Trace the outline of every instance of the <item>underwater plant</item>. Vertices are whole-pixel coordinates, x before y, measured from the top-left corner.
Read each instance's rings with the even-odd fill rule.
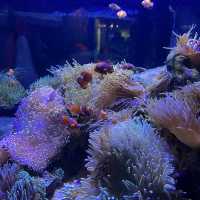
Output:
[[[172,163],[173,158],[167,150],[166,143],[156,134],[154,129],[144,120],[137,118],[133,120],[127,120],[114,125],[104,127],[96,132],[92,133],[89,141],[90,147],[88,151],[89,155],[87,159],[86,167],[89,173],[88,178],[82,180],[80,190],[77,197],[74,199],[98,199],[97,196],[101,194],[101,189],[104,188],[108,193],[109,198],[104,199],[112,199],[111,197],[118,199],[168,199],[171,192],[175,190],[175,181],[172,175],[174,171]]]
[[[4,73],[0,73],[0,108],[7,109],[12,109],[15,105],[19,103],[22,98],[26,95],[25,89],[20,83],[20,82]]]
[[[38,89],[34,91],[27,97],[23,99],[17,111],[16,116],[16,120],[14,124],[14,132],[8,135],[0,141],[0,146],[5,146],[8,150],[10,154],[12,159],[18,162],[22,165],[25,165],[36,171],[41,171],[45,169],[51,160],[67,142],[67,139],[70,135],[70,133],[67,126],[64,125],[62,121],[62,115],[65,109],[65,108],[62,96],[57,91],[52,88],[48,87],[44,87]]]
[[[173,134],[183,143],[193,148],[200,147],[200,136],[199,132],[200,128],[200,120],[198,116],[199,106],[198,99],[195,99],[195,91],[198,91],[194,87],[190,86],[186,86],[180,91],[175,92],[171,94],[166,94],[165,98],[157,99],[153,99],[149,101],[146,108],[149,115],[153,122],[158,125],[169,130]],[[193,94],[193,98],[191,95],[188,94]]]

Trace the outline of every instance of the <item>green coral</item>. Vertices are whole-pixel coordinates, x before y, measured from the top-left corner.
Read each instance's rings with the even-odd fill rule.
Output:
[[[5,74],[1,73],[0,76],[0,108],[8,109],[12,109],[15,105],[19,103],[20,101],[25,95],[26,94],[25,89],[20,83],[20,82],[13,78],[8,76]]]

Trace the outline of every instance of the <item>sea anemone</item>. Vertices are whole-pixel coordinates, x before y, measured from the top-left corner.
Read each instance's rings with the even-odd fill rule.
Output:
[[[43,77],[42,77],[33,83],[31,85],[29,89],[29,93],[33,92],[36,89],[47,86],[51,87],[55,89],[57,89],[58,88],[60,84],[59,80],[52,76],[48,75],[47,75]]]
[[[175,33],[174,33],[177,38],[177,42],[175,47],[168,49],[171,49],[170,53],[167,58],[167,62],[169,65],[175,56],[175,59],[178,54],[179,55],[183,57],[183,61],[182,64],[184,64],[183,62],[184,62],[188,59],[189,61],[188,66],[189,64],[191,68],[193,66],[198,68],[200,65],[200,40],[197,33],[192,38],[192,32],[195,27],[194,25],[193,25],[188,32],[183,34],[184,35],[178,35]],[[174,65],[175,69],[177,68],[177,65]],[[175,64],[176,63],[172,62],[171,65]],[[179,57],[179,56],[177,57],[178,59]]]
[[[19,103],[22,98],[26,95],[25,89],[20,83],[20,82],[15,79],[10,77],[7,75],[3,73],[1,73],[0,76],[0,108],[7,109],[12,109],[15,105]]]
[[[93,199],[91,197],[100,195],[101,188],[105,188],[111,198],[113,196],[117,198],[122,199],[127,196],[131,199],[138,197],[140,199],[169,199],[167,198],[171,191],[175,190],[175,181],[172,176],[174,169],[172,165],[172,156],[168,153],[166,144],[155,132],[155,130],[145,121],[138,118],[133,120],[129,120],[113,125],[104,127],[97,132],[92,133],[89,141],[90,147],[88,151],[89,155],[86,166],[89,174],[87,178],[82,180],[82,188],[77,198],[78,199]]]
[[[163,67],[159,67],[151,69],[146,70],[145,72],[134,74],[132,77],[133,80],[139,82],[145,88],[146,92],[150,93],[151,94],[155,94],[166,90],[169,85],[171,80],[171,76],[169,72],[167,70],[166,66],[161,66]]]
[[[200,147],[200,136],[199,132],[200,128],[200,120],[198,116],[197,115],[199,110],[197,102],[195,99],[190,98],[192,97],[187,98],[186,93],[185,93],[185,97],[183,94],[176,92],[178,93],[168,94],[167,93],[166,97],[159,99],[151,99],[147,105],[147,111],[151,119],[158,125],[169,130],[172,133],[182,142],[187,145],[194,148]],[[185,88],[185,90],[185,91],[189,88]]]
[[[91,95],[93,95],[92,104],[98,109],[104,109],[109,106],[113,103],[118,99],[125,99],[130,98],[143,97],[145,93],[144,87],[142,85],[135,81],[131,80],[131,74],[133,73],[127,70],[126,71],[122,70],[118,70],[106,76],[105,77],[100,84],[98,89]]]
[[[27,97],[23,99],[17,111],[16,116],[16,120],[14,124],[14,131],[5,137],[0,141],[0,146],[5,146],[8,150],[10,154],[12,159],[18,162],[22,165],[25,165],[32,169],[36,171],[41,171],[45,169],[51,160],[59,151],[66,143],[67,139],[70,135],[68,127],[63,124],[60,115],[62,115],[65,110],[65,108],[62,96],[55,90],[49,87],[44,87],[38,89],[34,91]]]

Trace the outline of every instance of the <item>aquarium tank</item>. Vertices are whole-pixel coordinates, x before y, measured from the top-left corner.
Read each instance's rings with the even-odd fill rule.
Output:
[[[0,200],[200,200],[200,195],[200,7],[200,0],[194,0],[31,0],[0,0],[0,166]]]

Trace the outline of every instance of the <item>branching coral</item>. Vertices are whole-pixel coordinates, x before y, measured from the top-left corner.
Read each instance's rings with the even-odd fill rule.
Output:
[[[15,105],[19,103],[21,99],[25,96],[25,90],[23,86],[15,79],[6,75],[6,74],[1,73],[0,76],[0,108],[8,109],[12,109]]]
[[[200,132],[199,134],[200,126],[200,120],[198,116],[199,110],[199,84],[194,84],[189,86],[185,86],[182,90],[175,92],[171,94],[167,94],[165,98],[150,100],[147,106],[148,113],[154,122],[164,128],[166,128],[178,138],[182,142],[187,145],[191,147],[200,147]]]
[[[90,145],[88,161],[86,166],[89,173],[89,177],[83,180],[82,192],[80,194],[76,199],[89,199],[93,196],[97,196],[100,192],[100,188],[106,188],[110,196],[114,196],[122,200],[126,195],[133,199],[137,196],[141,199],[167,199],[170,192],[175,189],[175,182],[171,175],[174,170],[171,162],[173,157],[166,151],[166,146],[165,142],[161,140],[152,127],[147,122],[138,119],[121,122],[116,125],[102,128],[99,132],[92,134],[90,140]]]
[[[10,134],[1,141],[0,142],[0,146],[5,146],[8,150],[11,155],[12,159],[17,160],[21,165],[26,165],[34,170],[39,171],[44,170],[47,166],[52,158],[56,155],[61,148],[66,142],[66,138],[68,138],[70,134],[68,129],[62,122],[60,116],[64,111],[65,107],[63,101],[63,99],[58,92],[49,87],[44,87],[36,90],[23,100],[16,114],[16,121],[14,126],[15,132]]]

